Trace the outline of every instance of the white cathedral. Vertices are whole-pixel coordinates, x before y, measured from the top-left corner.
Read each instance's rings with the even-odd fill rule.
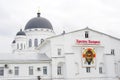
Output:
[[[63,32],[63,33],[59,35],[55,35],[53,28],[50,22],[46,19],[42,17],[41,16],[39,12],[38,12],[36,17],[29,20],[24,29],[23,31],[22,29],[16,34],[15,38],[12,43],[12,47],[13,51],[11,53],[5,54],[0,53],[0,80],[120,80],[120,39],[98,31],[96,31],[87,27],[87,28],[82,29],[74,31],[67,33]]]

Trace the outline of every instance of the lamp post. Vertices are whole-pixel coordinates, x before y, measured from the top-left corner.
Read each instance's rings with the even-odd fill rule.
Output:
[[[41,77],[39,76],[37,76],[38,80],[41,80]]]

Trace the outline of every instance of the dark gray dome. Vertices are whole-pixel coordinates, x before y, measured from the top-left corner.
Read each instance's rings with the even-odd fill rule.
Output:
[[[42,17],[40,17],[40,13],[37,13],[37,17],[33,18],[30,20],[28,22],[25,27],[25,30],[28,29],[41,28],[45,28],[54,30],[53,29],[51,23],[46,19]]]
[[[16,35],[16,36],[21,35],[26,36],[25,32],[21,31],[23,30],[21,28],[20,30]]]

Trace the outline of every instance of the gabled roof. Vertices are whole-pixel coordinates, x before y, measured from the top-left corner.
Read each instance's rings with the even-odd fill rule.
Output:
[[[83,29],[77,30],[63,34],[58,35],[47,38],[48,39],[54,38],[65,35],[77,32],[85,30],[89,30],[97,33],[102,34],[115,39],[118,40],[120,40],[120,38],[115,37],[101,32],[94,30],[88,27],[84,28]]]
[[[88,27],[84,28],[79,30],[77,30],[70,32],[66,33],[57,35],[50,37],[49,37],[41,44],[36,48],[38,49],[43,46],[51,40],[48,39],[50,39],[62,36],[73,33],[85,30],[89,30],[100,34],[105,35],[109,37],[120,41],[120,39],[107,34],[94,30]]]

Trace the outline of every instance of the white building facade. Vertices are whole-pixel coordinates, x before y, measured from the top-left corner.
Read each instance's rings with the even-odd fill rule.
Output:
[[[60,35],[55,35],[53,28],[50,22],[46,19],[40,16],[40,13],[37,13],[37,17],[31,19],[26,25],[24,31],[20,30],[16,35],[15,39],[12,43],[13,52],[8,54],[1,54],[0,61],[0,80],[120,80],[120,57],[119,59],[120,53],[120,39],[111,36],[91,29],[87,27],[83,29],[67,33],[64,32]]]

